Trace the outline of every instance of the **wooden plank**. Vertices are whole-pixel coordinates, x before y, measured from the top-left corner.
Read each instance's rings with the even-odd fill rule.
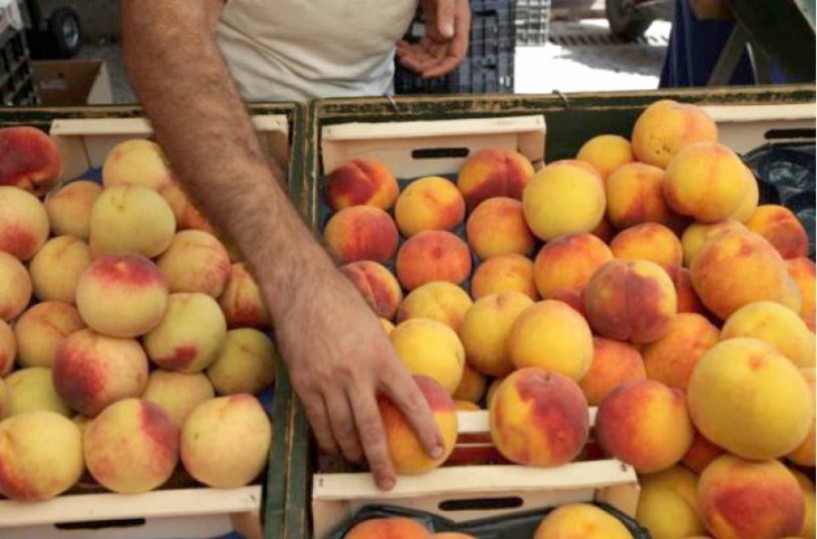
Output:
[[[490,433],[490,425],[489,412],[486,410],[481,410],[477,411],[457,411],[458,425],[458,432],[460,435],[465,434],[483,434]],[[597,413],[597,407],[591,407],[588,409],[590,425],[594,427]]]

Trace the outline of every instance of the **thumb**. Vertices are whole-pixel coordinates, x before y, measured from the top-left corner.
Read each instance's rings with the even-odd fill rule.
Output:
[[[454,37],[454,32],[455,8],[456,0],[437,0],[436,5],[436,16],[437,30],[442,37],[449,39]]]

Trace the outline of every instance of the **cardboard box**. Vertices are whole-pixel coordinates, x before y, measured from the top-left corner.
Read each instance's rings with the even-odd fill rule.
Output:
[[[113,104],[113,92],[109,74],[105,62],[97,60],[50,60],[33,62],[37,89],[43,105],[48,106],[73,106]]]

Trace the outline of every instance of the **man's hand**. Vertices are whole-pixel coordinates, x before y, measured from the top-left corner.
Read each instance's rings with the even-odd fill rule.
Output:
[[[426,21],[426,35],[417,43],[411,44],[402,39],[397,45],[397,55],[400,63],[427,78],[437,77],[448,73],[455,69],[464,58],[467,52],[470,32],[471,14],[468,0],[420,0]]]

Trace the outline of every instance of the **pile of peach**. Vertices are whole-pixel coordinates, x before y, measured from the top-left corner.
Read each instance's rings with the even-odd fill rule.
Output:
[[[440,176],[415,179],[402,190],[387,165],[369,157],[353,160],[327,175],[326,201],[334,212],[323,230],[326,244],[382,321],[398,354],[413,374],[432,378],[456,400],[433,406],[439,418],[488,404],[493,441],[503,458],[522,465],[557,466],[578,458],[589,436],[588,406],[598,406],[594,437],[603,453],[632,465],[640,473],[643,487],[638,517],[657,539],[709,534],[717,538],[773,538],[804,533],[814,537],[814,486],[800,471],[814,469],[815,265],[807,256],[808,236],[794,214],[782,206],[760,205],[757,179],[732,150],[718,142],[718,128],[700,108],[664,100],[649,106],[635,123],[631,139],[606,134],[589,139],[573,160],[554,161],[537,172],[519,152],[503,149],[482,150],[469,156],[454,182]],[[414,474],[438,465],[399,444],[412,435],[404,429],[390,439],[398,471]],[[456,422],[445,422],[446,438],[454,445]]]
[[[275,380],[276,352],[264,329],[270,326],[259,290],[243,263],[232,263],[228,251],[176,183],[157,144],[146,140],[130,140],[117,145],[108,155],[102,170],[103,185],[84,180],[57,184],[62,168],[54,140],[32,128],[0,129],[0,286],[0,495],[20,501],[47,500],[74,487],[86,470],[100,486],[118,493],[146,492],[164,485],[181,464],[196,481],[217,488],[237,487],[255,480],[265,467],[272,431],[266,412],[256,396]]]

